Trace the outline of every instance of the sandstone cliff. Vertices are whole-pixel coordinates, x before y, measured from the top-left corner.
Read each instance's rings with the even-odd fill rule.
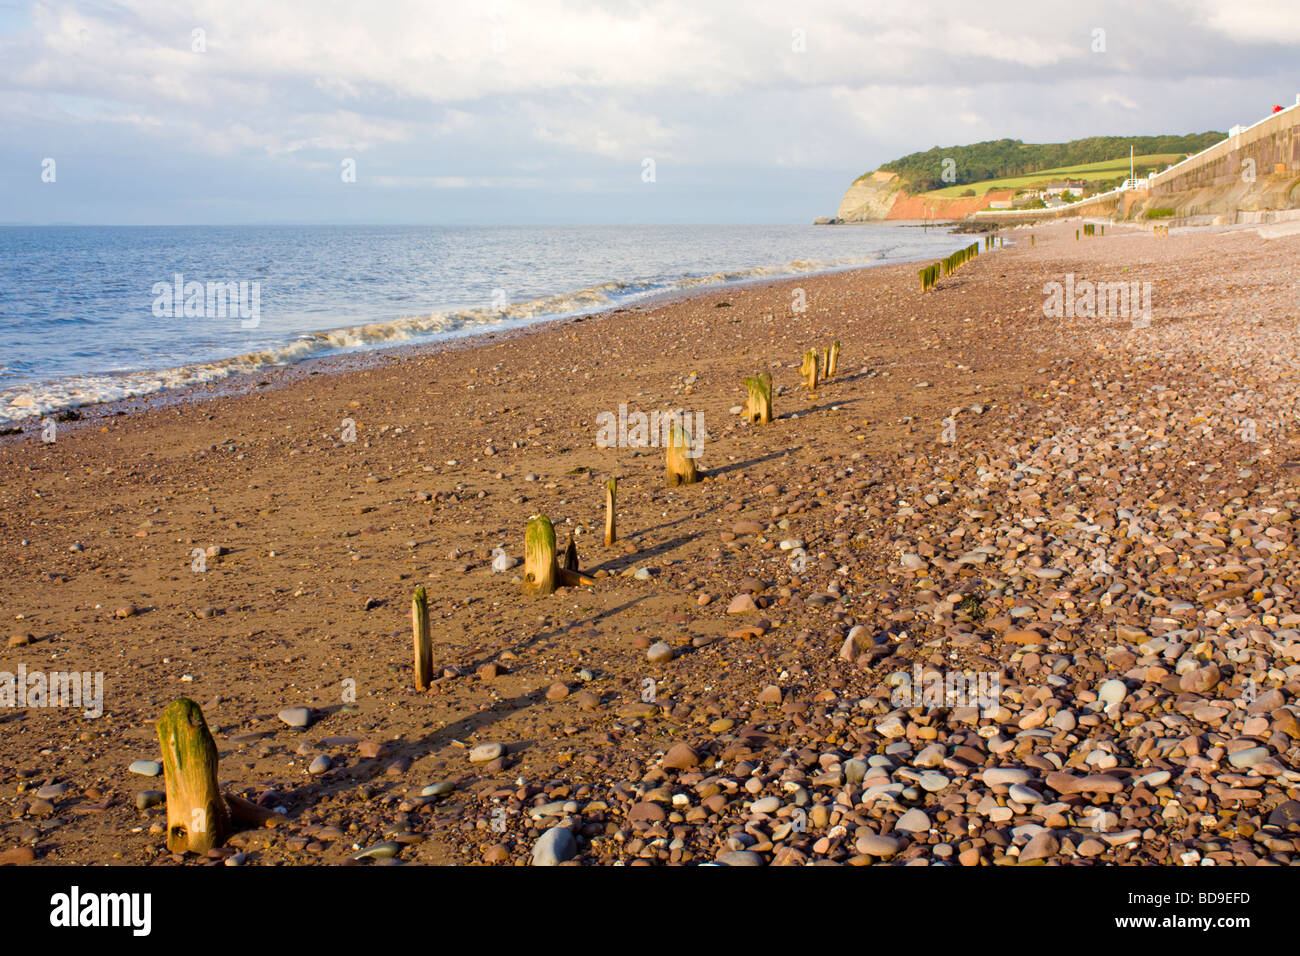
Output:
[[[903,184],[895,173],[876,171],[855,181],[844,194],[837,211],[837,218],[847,222],[886,219]]]
[[[961,219],[973,212],[986,208],[992,201],[1012,198],[1012,190],[993,191],[981,196],[944,198],[908,194],[903,188],[903,182],[896,173],[877,170],[856,180],[843,195],[835,219],[842,222],[859,222],[891,219],[898,220],[918,220],[929,218],[952,220]]]

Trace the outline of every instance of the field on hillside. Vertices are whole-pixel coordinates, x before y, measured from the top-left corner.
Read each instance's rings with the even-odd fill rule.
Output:
[[[1067,178],[1091,180],[1108,180],[1128,173],[1130,166],[1129,157],[1125,157],[1086,164],[1053,168],[1015,177],[998,178],[972,183],[951,186],[929,192],[922,195],[949,198],[960,197],[965,191],[973,189],[978,196],[991,189],[1021,189],[1029,186]],[[1145,154],[1133,158],[1134,168],[1151,167],[1162,167],[1181,161],[1184,157],[1182,153]]]

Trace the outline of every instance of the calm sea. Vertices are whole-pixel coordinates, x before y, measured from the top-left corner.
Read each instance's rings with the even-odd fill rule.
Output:
[[[959,242],[940,231],[881,224],[849,227],[757,226],[356,227],[352,226],[172,227],[0,227],[0,423],[53,411],[206,381],[330,353],[449,338],[607,308],[661,293],[867,265],[935,258],[953,251]]]

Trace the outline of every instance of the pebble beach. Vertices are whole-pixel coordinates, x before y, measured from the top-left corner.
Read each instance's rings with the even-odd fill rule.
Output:
[[[0,705],[0,864],[337,865],[1286,865],[1300,861],[1300,304],[1300,236],[1189,228],[1166,236],[1119,224],[1082,239],[1066,224],[1013,230],[924,295],[913,263],[712,289],[445,346],[410,348],[357,363],[310,362],[234,389],[197,388],[183,400],[97,407],[44,443],[36,423],[0,441],[0,605],[6,618],[0,672],[101,674],[102,714],[75,707]],[[177,696],[198,702],[217,745],[221,789],[266,811],[204,857],[169,853],[156,720]],[[689,411],[702,426],[699,484],[666,487],[662,447],[601,447],[597,418],[620,410]],[[524,526],[545,513],[595,583],[531,597],[521,590]],[[1077,281],[1150,283],[1150,315],[1044,315],[1047,285]],[[410,597],[420,584],[427,589],[436,659],[432,687],[414,689]],[[744,377],[772,374],[774,422],[746,422]],[[842,345],[837,373],[809,391],[798,372],[804,351]],[[604,482],[617,477],[617,541],[604,544]]]

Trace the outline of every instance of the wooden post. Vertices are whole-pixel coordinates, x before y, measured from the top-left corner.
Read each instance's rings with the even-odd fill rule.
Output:
[[[229,820],[226,805],[218,788],[217,773],[218,760],[216,746],[198,705],[188,698],[177,698],[165,710],[156,724],[164,766],[167,816],[166,846],[170,852],[204,854],[223,843],[229,831]]]
[[[432,651],[429,613],[425,588],[421,585],[415,589],[412,606],[412,618],[415,674],[415,686],[418,691],[426,691],[432,682]]]
[[[810,390],[815,390],[818,383],[818,357],[815,349],[810,349],[804,353],[804,360],[800,370],[801,374],[805,376],[807,380],[807,385]]]
[[[744,379],[744,384],[749,392],[745,412],[746,419],[752,423],[759,424],[770,423],[774,417],[772,407],[772,379],[770,373],[764,372],[756,376]]]
[[[542,514],[529,520],[525,535],[525,572],[523,582],[523,590],[528,593],[546,595],[553,593],[557,585],[558,570],[554,527],[549,518]]]
[[[836,374],[838,366],[838,360],[840,349],[840,342],[837,340],[833,342],[829,352],[829,359],[827,371],[827,377],[830,378]]]
[[[666,454],[666,483],[668,487],[699,482],[701,478],[696,468],[694,458],[686,453],[690,450],[690,434],[679,424],[674,423],[670,428]]]
[[[616,537],[615,505],[617,485],[616,477],[611,477],[606,484],[605,488],[606,492],[605,546],[609,547],[614,544]]]
[[[570,533],[567,544],[562,557],[559,562],[559,568],[563,571],[577,571],[579,567],[579,563],[575,541],[572,533]]]

